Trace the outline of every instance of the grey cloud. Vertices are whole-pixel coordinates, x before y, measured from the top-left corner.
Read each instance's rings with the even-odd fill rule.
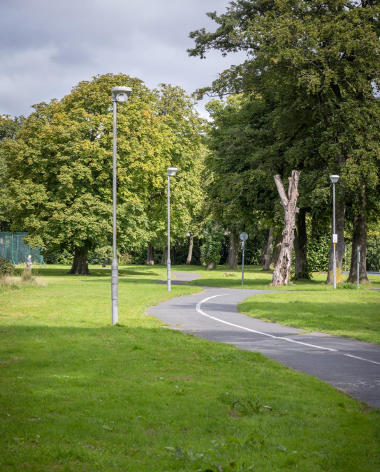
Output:
[[[181,86],[189,93],[200,87],[207,85],[216,78],[217,74],[234,62],[240,62],[241,58],[222,58],[219,53],[210,54],[206,61],[188,57],[186,49],[194,45],[188,37],[190,31],[203,27],[214,29],[214,25],[206,16],[206,12],[216,10],[222,14],[229,0],[143,0],[139,1],[125,0],[68,0],[64,1],[38,0],[0,0],[0,113],[7,113],[12,115],[29,114],[31,104],[63,97],[81,80],[90,80],[95,74],[123,72],[141,78],[151,88],[163,82]]]

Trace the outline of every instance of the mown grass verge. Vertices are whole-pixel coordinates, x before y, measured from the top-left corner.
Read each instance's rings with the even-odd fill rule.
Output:
[[[338,336],[348,337],[364,341],[380,344],[380,291],[360,290],[336,290],[324,293],[316,292],[281,293],[261,295],[248,298],[239,305],[239,311],[253,317],[310,331],[317,331],[329,333]]]
[[[0,469],[6,471],[24,470],[33,471],[245,471],[249,470],[272,471],[308,470],[319,471],[377,471],[380,467],[378,445],[380,434],[380,411],[368,408],[320,381],[282,366],[258,354],[241,351],[229,346],[209,342],[166,329],[154,318],[143,315],[147,307],[169,297],[193,293],[200,289],[174,286],[168,295],[165,285],[155,284],[156,279],[165,279],[165,269],[134,267],[121,273],[119,289],[119,326],[111,326],[109,271],[93,270],[91,277],[63,276],[67,269],[38,270],[46,285],[2,293],[0,304],[1,367],[0,436]]]

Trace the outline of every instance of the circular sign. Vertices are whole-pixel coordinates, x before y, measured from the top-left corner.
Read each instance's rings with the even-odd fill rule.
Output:
[[[243,231],[240,235],[240,239],[243,241],[246,241],[248,238],[248,234],[244,232]]]

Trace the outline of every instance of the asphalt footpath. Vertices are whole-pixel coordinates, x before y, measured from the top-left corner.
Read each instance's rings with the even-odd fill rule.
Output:
[[[316,377],[330,384],[357,399],[375,408],[380,408],[380,346],[350,339],[333,336],[318,332],[303,334],[302,330],[260,320],[238,313],[237,305],[247,297],[274,292],[268,291],[203,287],[204,291],[198,294],[179,297],[149,308],[146,314],[157,317],[173,329],[205,339],[225,343],[247,351],[258,352],[293,369]],[[184,273],[174,273],[175,278],[171,285],[182,284],[200,277],[196,274]]]

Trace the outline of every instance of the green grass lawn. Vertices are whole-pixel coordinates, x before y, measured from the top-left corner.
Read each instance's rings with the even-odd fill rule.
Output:
[[[320,292],[274,293],[250,297],[239,304],[239,311],[250,316],[272,322],[303,329],[307,331],[318,331],[374,343],[380,344],[380,291],[361,290],[342,290],[328,291],[322,295]]]
[[[231,270],[224,266],[218,266],[218,268],[213,270],[207,270],[203,267],[181,266],[171,268],[174,270],[195,272],[202,275],[202,279],[191,282],[191,285],[200,286],[206,286],[230,288],[237,288],[263,290],[281,290],[290,291],[297,290],[320,291],[333,290],[332,286],[326,284],[326,273],[314,273],[310,281],[301,281],[291,282],[289,285],[280,287],[269,287],[272,279],[272,271],[263,271],[261,266],[245,266],[244,275],[244,284],[242,287],[242,272],[240,267],[238,270]],[[362,284],[361,288],[380,288],[380,276],[369,276],[370,284]],[[348,275],[343,278],[347,279]]]
[[[110,270],[93,269],[90,277],[64,275],[68,268],[39,269],[40,285],[2,291],[0,295],[1,376],[0,401],[0,470],[5,471],[195,471],[345,471],[366,472],[379,470],[380,411],[369,408],[320,381],[282,366],[256,353],[241,351],[233,347],[209,342],[165,328],[157,319],[145,315],[146,308],[168,298],[198,292],[200,288],[173,286],[169,295],[165,286],[154,283],[166,277],[165,268],[131,266],[121,272],[119,284],[119,326],[111,326]]]

